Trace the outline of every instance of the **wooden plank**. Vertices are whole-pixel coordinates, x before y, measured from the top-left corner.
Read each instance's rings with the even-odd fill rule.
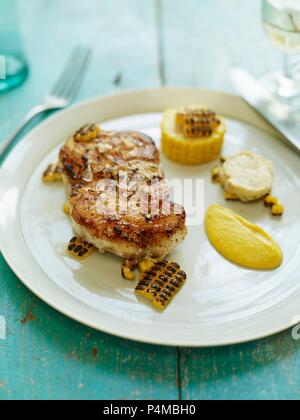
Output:
[[[238,0],[212,0],[208,1],[190,0],[185,1],[161,0],[161,49],[163,57],[162,73],[166,84],[173,85],[185,85],[232,91],[229,76],[230,67],[237,65],[243,66],[256,76],[272,69],[281,68],[282,60],[280,51],[273,47],[264,35],[260,20],[260,0],[245,2]],[[196,350],[190,349],[178,350],[180,367],[181,398],[186,399],[278,399],[282,398],[293,399],[300,399],[300,352],[299,343],[292,340],[290,331],[273,338],[245,345],[218,349]]]
[[[278,335],[261,341],[243,345],[217,349],[195,350],[185,349],[182,354],[181,359],[182,394],[184,398],[188,400],[200,399],[207,400],[300,400],[300,352],[299,341],[294,341],[290,331]]]
[[[61,315],[33,296],[16,278],[8,268],[2,257],[0,258],[1,300],[0,314],[6,318],[7,328],[7,340],[0,340],[0,400],[9,399],[133,399],[149,398],[150,399],[177,398],[176,359],[174,349],[143,345],[112,337],[89,329]]]
[[[7,340],[0,340],[0,400],[9,399],[173,399],[178,398],[176,349],[143,345],[119,339],[94,331],[68,319],[53,310],[33,296],[14,276],[0,256],[0,314],[7,319]],[[156,24],[155,1],[125,0],[79,0],[75,2],[55,0],[48,2],[39,0],[34,2],[22,1],[22,26],[26,51],[31,65],[31,78],[24,87],[0,98],[1,137],[12,129],[24,112],[37,102],[54,80],[65,59],[66,53],[74,43],[91,44],[94,50],[94,59],[92,67],[79,99],[84,99],[99,94],[109,93],[122,89],[156,86],[160,84]]]
[[[155,0],[144,2],[137,0],[77,0],[76,2],[55,0],[48,2],[41,0],[29,3],[25,0],[20,0],[21,29],[23,38],[24,49],[30,65],[31,76],[25,85],[9,94],[0,96],[0,104],[1,136],[8,134],[28,109],[40,101],[43,96],[53,85],[73,46],[77,44],[88,45],[93,49],[93,61],[87,78],[81,90],[78,101],[90,98],[94,96],[108,94],[121,90],[144,88],[158,86],[159,81],[155,5]]]

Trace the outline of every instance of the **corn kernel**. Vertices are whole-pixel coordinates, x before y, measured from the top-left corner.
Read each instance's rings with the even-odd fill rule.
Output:
[[[76,132],[74,137],[75,141],[80,142],[88,142],[94,140],[98,137],[100,133],[100,129],[97,125],[93,124],[87,124]]]
[[[284,206],[280,203],[275,205],[272,207],[272,214],[275,216],[282,216],[284,214],[285,210]]]
[[[197,105],[192,105],[192,106],[181,108],[176,112],[175,122],[176,126],[181,127],[187,124],[187,125],[196,124],[201,125],[199,124],[205,125],[208,119],[212,119],[216,117],[215,113],[207,109],[206,107]]]
[[[149,270],[142,274],[141,280],[135,290],[137,295],[141,296],[149,300],[154,307],[160,310],[164,310],[169,304],[184,284],[186,280],[186,273],[182,271],[180,267],[177,263],[164,261],[164,262],[157,263]]]
[[[146,272],[150,270],[155,266],[155,262],[153,260],[149,259],[150,260],[145,260],[139,263],[139,269],[142,273]]]
[[[131,269],[130,267],[129,267],[125,264],[123,264],[122,269],[122,275],[124,279],[132,281],[135,280],[136,277],[134,273]]]
[[[264,202],[267,207],[273,207],[275,205],[279,204],[279,199],[271,195],[267,195],[269,196],[265,197]]]
[[[238,198],[235,194],[227,192],[224,192],[224,198],[228,201],[237,201],[238,199]]]
[[[44,183],[52,183],[61,182],[63,178],[63,170],[62,166],[58,163],[56,164],[50,164],[47,168],[45,172],[43,174],[42,179]]]
[[[65,203],[63,207],[63,210],[66,215],[70,215],[70,207],[68,203]]]
[[[205,138],[210,137],[213,133],[213,129],[210,128],[212,127],[207,126],[201,127],[197,127],[186,125],[182,127],[182,132],[185,137],[190,139]]]
[[[67,251],[70,256],[81,261],[86,259],[87,258],[95,251],[95,247],[87,242],[83,240],[80,238],[75,237],[73,238],[72,238],[67,246]]]
[[[220,167],[215,167],[214,169],[213,167],[212,174],[212,181],[216,183],[219,183],[220,179]]]

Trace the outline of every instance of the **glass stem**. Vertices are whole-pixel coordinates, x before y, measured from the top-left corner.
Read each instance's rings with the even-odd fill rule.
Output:
[[[284,68],[283,72],[281,76],[279,76],[278,83],[279,84],[278,88],[278,92],[280,97],[289,99],[300,95],[300,55],[290,54],[286,53],[284,61]]]
[[[285,53],[284,58],[284,75],[287,80],[293,82],[291,81],[295,81],[295,71],[296,63],[295,63],[297,56],[292,55],[287,53]]]

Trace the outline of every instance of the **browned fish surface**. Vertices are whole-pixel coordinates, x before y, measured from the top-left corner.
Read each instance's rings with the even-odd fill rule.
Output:
[[[68,140],[60,152],[60,160],[64,169],[64,179],[68,187],[70,212],[76,234],[95,246],[102,252],[111,252],[125,258],[138,260],[146,257],[163,258],[185,239],[186,233],[184,209],[171,202],[169,198],[169,189],[164,175],[159,166],[159,153],[152,139],[145,135],[134,132],[100,132],[96,139],[86,142],[79,142],[72,139]]]
[[[128,162],[135,160],[139,160],[159,164],[159,153],[152,139],[143,134],[132,132],[101,132],[95,140],[83,143],[77,142],[72,138],[66,142],[60,153],[60,160],[63,164],[65,173],[70,181],[82,180],[90,164],[93,175],[104,173],[103,176],[106,177],[109,172],[123,167],[125,169]]]

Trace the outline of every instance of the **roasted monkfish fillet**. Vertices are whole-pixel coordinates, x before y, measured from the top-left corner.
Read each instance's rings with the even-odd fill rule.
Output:
[[[159,153],[152,139],[146,135],[135,132],[103,132],[93,125],[79,130],[61,149],[59,159],[63,169],[63,178],[68,190],[68,198],[72,223],[76,235],[96,247],[102,253],[109,252],[129,260],[139,261],[148,258],[163,258],[181,243],[185,239],[187,232],[185,224],[186,216],[183,208],[173,203],[169,197],[169,188],[164,175],[159,166]]]

